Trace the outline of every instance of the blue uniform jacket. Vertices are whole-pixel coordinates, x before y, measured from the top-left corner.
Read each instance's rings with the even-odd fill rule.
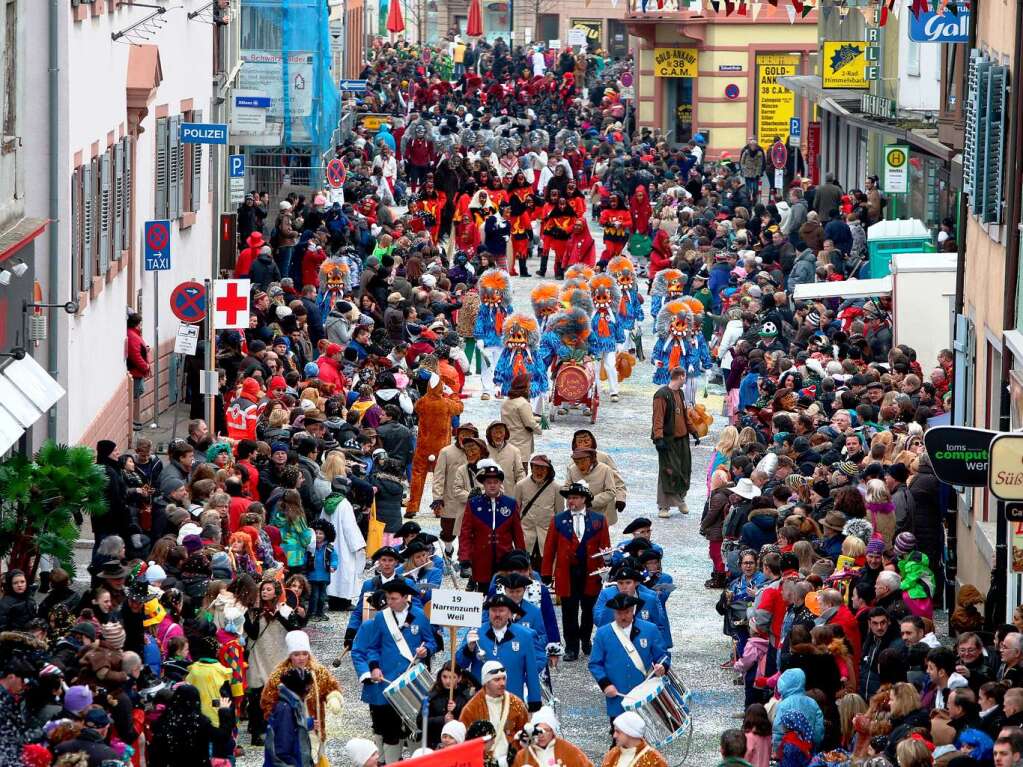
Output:
[[[372,621],[365,623],[356,636],[351,653],[353,665],[360,680],[367,679],[373,669],[380,668],[387,682],[362,684],[361,700],[370,705],[388,705],[383,693],[384,688],[403,674],[412,664],[401,654],[384,621],[384,610],[374,616]],[[404,624],[400,624],[400,629],[413,655],[420,645],[424,645],[429,654],[436,652],[437,648],[431,624],[422,611],[414,606],[409,608]]]
[[[668,620],[657,594],[652,590],[641,584],[637,588],[637,596],[644,600],[644,604],[637,608],[637,620],[646,621],[654,624],[660,632],[663,646],[670,649],[673,645]],[[606,607],[606,602],[618,593],[618,587],[613,584],[602,589],[593,609],[594,622],[596,626],[604,626],[614,621],[614,612]]]
[[[502,642],[498,643],[492,628],[488,623],[479,630],[478,648],[481,652],[473,653],[468,649],[468,644],[464,640],[455,657],[462,668],[469,669],[476,677],[480,679],[483,665],[487,660],[496,660],[501,662],[507,671],[507,691],[523,699],[528,703],[541,703],[539,676],[534,648],[533,631],[513,623],[509,625]],[[523,693],[528,687],[528,695]]]
[[[379,574],[365,580],[362,585],[358,599],[352,610],[347,628],[349,634],[353,634],[363,625],[363,619],[364,601],[366,597],[381,588],[382,580]],[[407,582],[414,587],[416,587],[415,582],[410,579],[406,578]],[[416,604],[416,598],[414,598],[414,606],[421,607],[421,604]],[[395,577],[399,577],[400,570],[396,570]]]
[[[540,574],[534,571],[529,574],[533,581],[533,585],[527,588],[525,601],[535,605],[538,604],[536,598],[530,596],[532,589],[536,588],[539,592],[539,602],[538,606],[543,620],[544,630],[547,636],[548,643],[561,643],[561,636],[553,601],[548,587],[542,583]],[[497,593],[496,575],[491,580],[487,594],[489,598]]]
[[[647,585],[657,596],[666,615],[666,604],[674,588],[673,578],[668,573],[660,572],[652,583],[648,579]]]
[[[623,540],[616,545],[611,555],[611,565],[614,566],[618,565],[626,557],[624,549],[634,538],[629,538]],[[663,554],[663,548],[658,544],[652,542],[651,547],[653,550]]]
[[[596,631],[588,664],[588,668],[601,690],[613,683],[622,697],[646,679],[646,673],[640,672],[632,662],[610,624],[604,625]],[[631,628],[630,637],[648,672],[658,661],[668,667],[670,660],[657,627],[648,621],[636,619]],[[605,698],[608,715],[613,718],[623,713],[622,698]]]
[[[396,573],[403,576],[417,591],[419,596],[413,598],[413,604],[422,609],[432,601],[432,588],[441,588],[443,575],[443,566],[438,567],[435,562],[431,566],[419,570],[413,575],[404,577],[404,566],[398,566]]]
[[[536,664],[538,669],[544,668],[547,662],[546,649],[548,642],[547,636],[542,616],[538,607],[524,599],[520,605],[526,613],[514,621],[516,625],[526,629],[533,635],[533,644],[536,657]],[[485,613],[480,633],[484,632],[490,628],[489,615]]]

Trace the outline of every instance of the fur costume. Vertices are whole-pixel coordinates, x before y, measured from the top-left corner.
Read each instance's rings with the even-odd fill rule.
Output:
[[[667,302],[656,316],[655,331],[658,337],[652,352],[652,359],[655,365],[654,384],[664,385],[670,381],[670,370],[675,367],[687,367],[688,344],[686,340],[692,315],[690,307],[681,299]]]
[[[687,337],[690,347],[690,357],[687,358],[687,362],[694,373],[698,374],[713,367],[713,362],[706,339],[702,332],[702,328],[704,309],[703,303],[693,296],[684,296],[681,300],[686,303],[692,313],[690,324],[690,333]]]
[[[477,315],[473,335],[476,340],[489,348],[501,347],[504,321],[506,317],[512,313],[512,295],[509,274],[504,269],[487,269],[479,279],[480,306]]]
[[[602,274],[593,277],[591,281],[592,298],[595,309],[591,317],[591,332],[589,340],[590,352],[596,356],[615,351],[620,343],[624,343],[625,335],[624,329],[619,321],[615,310],[621,298],[621,292],[615,280],[610,275]]]
[[[332,695],[340,704],[341,698],[340,687],[336,679],[326,667],[310,657],[307,668],[311,673],[313,683],[305,699],[309,716],[316,720],[316,730],[321,739],[326,736],[326,715],[328,704]],[[272,672],[264,685],[260,699],[260,706],[264,715],[268,719],[279,699],[279,691],[281,676],[294,665],[289,658],[285,658]]]
[[[608,265],[608,273],[614,277],[620,290],[620,296],[617,305],[617,315],[619,321],[626,332],[630,331],[644,319],[643,300],[639,293],[636,281],[635,267],[630,259],[624,256],[612,258]]]
[[[586,287],[588,287],[590,281],[595,276],[595,270],[591,267],[585,264],[574,264],[565,270],[564,277],[565,281],[580,279],[584,281]]]
[[[630,767],[668,767],[668,763],[664,757],[655,749],[644,741],[637,747],[636,751],[638,755],[631,764]],[[613,746],[607,753],[602,763],[602,767],[617,767],[621,756],[621,749],[617,746]]]
[[[504,731],[510,749],[514,749],[518,743],[516,735],[529,721],[529,712],[525,703],[521,698],[510,693],[506,693],[509,697],[508,711]],[[491,721],[484,688],[480,689],[469,701],[462,710],[459,720],[467,726],[478,720]]]
[[[350,267],[347,262],[338,257],[330,257],[321,264],[319,275],[319,291],[318,304],[321,314],[325,318],[334,307],[337,302],[343,299],[346,288],[350,287],[349,282]]]
[[[593,302],[592,296],[588,288],[572,287],[567,287],[562,289],[560,296],[561,303],[564,307],[580,309],[590,317],[593,313],[595,308]]]
[[[537,285],[530,294],[533,311],[541,332],[545,330],[551,316],[558,312],[561,307],[559,300],[559,288],[556,283],[545,281]]]
[[[530,379],[530,399],[545,393],[549,390],[547,371],[540,358],[538,351],[540,336],[537,322],[532,318],[518,313],[512,315],[505,320],[503,332],[503,349],[495,367],[494,376],[495,383],[499,385],[502,394],[507,397],[513,377],[520,373],[528,374]]]
[[[679,269],[667,268],[659,270],[653,280],[651,289],[652,299],[651,312],[655,325],[654,331],[657,332],[657,320],[662,306],[667,302],[681,297],[685,289],[685,276]]]
[[[590,333],[590,315],[578,307],[571,307],[560,312],[552,317],[542,338],[540,353],[546,367],[566,359],[581,361],[588,355],[588,340]]]
[[[427,474],[433,470],[440,451],[452,443],[452,419],[462,413],[463,405],[460,399],[444,396],[444,384],[436,373],[430,377],[426,393],[417,400],[414,407],[418,422],[418,430],[415,451],[413,455],[409,496],[406,512],[410,517],[418,512],[426,480]]]
[[[579,748],[561,737],[557,737],[553,743],[553,751],[554,763],[560,767],[593,767],[593,764]],[[544,752],[533,745],[519,751],[516,755],[512,767],[549,767],[546,762],[540,762]]]

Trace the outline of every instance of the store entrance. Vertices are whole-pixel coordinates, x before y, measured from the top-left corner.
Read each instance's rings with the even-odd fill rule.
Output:
[[[666,103],[662,127],[671,145],[680,145],[689,141],[693,135],[693,78],[671,78],[664,81],[664,92]]]

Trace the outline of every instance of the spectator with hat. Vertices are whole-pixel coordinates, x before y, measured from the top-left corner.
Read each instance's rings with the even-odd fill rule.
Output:
[[[108,713],[102,707],[96,707],[89,710],[83,718],[83,726],[77,737],[62,743],[54,749],[54,754],[58,757],[64,754],[82,753],[86,754],[88,767],[101,767],[109,761],[120,762],[120,754],[106,742],[112,721]]]

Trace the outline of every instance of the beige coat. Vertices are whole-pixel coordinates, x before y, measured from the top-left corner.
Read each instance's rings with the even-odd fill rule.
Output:
[[[529,400],[523,397],[505,398],[501,406],[501,421],[506,424],[509,431],[509,442],[519,449],[523,462],[527,462],[534,452],[534,435],[541,435],[542,431],[534,414]]]
[[[541,553],[544,549],[549,526],[553,518],[564,509],[564,500],[560,493],[562,485],[554,479],[532,505],[528,513],[521,521],[525,543],[525,551],[532,553],[535,544],[538,540]],[[534,497],[541,486],[528,474],[515,485],[514,495],[520,514],[528,502]]]
[[[506,495],[512,495],[514,488],[518,481],[524,477],[526,473],[522,463],[529,458],[524,456],[509,440],[502,448],[498,449],[488,443],[489,458],[500,466],[505,476],[502,492]]]
[[[459,474],[466,474],[464,468],[468,464],[465,454],[455,443],[441,449],[437,457],[433,474],[432,497],[433,501],[443,500],[444,506],[441,514],[442,518],[457,519],[455,534],[457,534],[462,514],[468,498],[468,490],[462,491],[457,488],[457,479]]]
[[[569,466],[567,473],[567,482],[571,483],[581,479],[586,481],[593,495],[592,510],[606,516],[609,526],[617,523],[617,511],[615,502],[626,502],[627,489],[624,480],[606,464],[602,463],[598,460],[586,475],[582,475],[580,471],[574,462]]]

